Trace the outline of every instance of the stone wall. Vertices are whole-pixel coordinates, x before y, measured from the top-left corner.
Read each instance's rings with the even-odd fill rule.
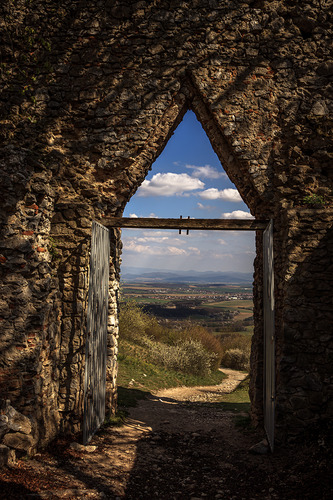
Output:
[[[76,431],[81,430],[85,333],[85,317],[91,220],[120,214],[188,109],[195,111],[225,169],[254,216],[275,219],[278,422],[283,428],[282,437],[330,414],[326,401],[331,390],[328,365],[320,360],[329,358],[331,338],[327,329],[330,320],[329,299],[332,288],[332,260],[328,250],[331,218],[329,208],[332,198],[332,62],[329,45],[333,33],[327,0],[288,1],[248,0],[239,3],[231,0],[145,1],[13,0],[0,7],[1,45],[1,186],[2,200],[0,261],[2,277],[0,322],[2,327],[0,369],[2,394],[16,409],[38,421],[39,443],[47,443],[59,430]],[[255,274],[255,332],[253,348],[251,388],[253,415],[261,422],[262,360],[261,251],[259,234]],[[114,377],[116,372],[117,300],[120,243],[118,235],[112,234],[110,306],[109,381],[108,397],[110,412],[114,405]],[[318,195],[325,209],[304,210],[306,195]],[[316,352],[309,363],[310,352]]]
[[[283,242],[276,241],[277,251],[281,253],[277,257],[277,269],[281,274],[280,289],[277,293],[279,304],[278,313],[276,318],[278,331],[283,334],[278,337],[277,354],[277,419],[280,436],[297,434],[308,425],[314,424],[322,418],[332,418],[332,392],[333,386],[332,371],[333,347],[332,343],[333,303],[332,285],[333,281],[333,209],[310,209],[298,208],[285,212],[277,223],[277,228],[283,235]]]

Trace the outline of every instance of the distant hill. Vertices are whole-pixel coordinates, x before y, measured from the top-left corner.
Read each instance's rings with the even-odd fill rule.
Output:
[[[218,272],[211,271],[201,272],[193,270],[183,271],[178,270],[174,271],[162,270],[145,268],[123,267],[121,274],[121,280],[129,282],[148,282],[171,283],[214,283],[237,284],[252,284],[253,280],[253,273],[227,272]]]

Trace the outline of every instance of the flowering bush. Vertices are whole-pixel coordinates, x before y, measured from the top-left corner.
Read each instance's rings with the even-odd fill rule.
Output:
[[[221,360],[221,366],[232,369],[247,370],[249,369],[250,362],[251,342],[251,337],[249,336],[236,333],[228,333],[220,336],[220,340],[223,353]]]
[[[249,357],[248,353],[240,349],[234,348],[235,349],[230,349],[225,352],[222,358],[221,364],[225,367],[238,370],[249,370]]]
[[[184,340],[180,341],[175,345],[169,345],[157,342],[148,337],[145,336],[141,338],[141,344],[147,348],[147,355],[152,362],[160,364],[167,368],[197,375],[204,375],[210,373],[216,359],[217,355],[218,354],[210,353],[205,349],[201,343],[195,340]]]

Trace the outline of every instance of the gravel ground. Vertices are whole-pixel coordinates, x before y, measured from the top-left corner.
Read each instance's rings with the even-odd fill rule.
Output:
[[[57,440],[46,450],[29,460],[20,460],[16,468],[0,470],[0,497],[6,500],[36,498],[59,499],[180,499],[215,499],[234,500],[267,499],[290,500],[306,499],[311,500],[331,500],[333,493],[330,482],[332,457],[327,439],[327,429],[312,436],[276,450],[273,454],[258,455],[249,452],[250,447],[262,440],[263,436],[248,428],[240,428],[235,423],[242,415],[223,411],[207,401],[216,400],[221,393],[221,385],[217,388],[201,388],[164,390],[139,402],[121,427],[109,427],[95,435],[90,444],[93,450],[72,447],[69,440]]]

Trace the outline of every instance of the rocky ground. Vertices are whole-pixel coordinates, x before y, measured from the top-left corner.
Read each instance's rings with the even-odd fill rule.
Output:
[[[133,499],[220,499],[231,500],[266,499],[291,500],[295,499],[322,500],[332,498],[329,443],[319,432],[315,439],[299,441],[284,447],[278,447],[274,453],[254,454],[248,450],[264,438],[261,434],[239,424],[248,424],[246,416],[217,408],[213,401],[218,400],[222,392],[233,390],[244,374],[229,372],[229,378],[219,386],[208,387],[172,389],[161,391],[139,402],[121,427],[109,427],[98,433],[87,448],[71,444],[70,440],[59,440],[46,450],[29,460],[19,460],[16,468],[0,470],[0,498],[9,499]]]

